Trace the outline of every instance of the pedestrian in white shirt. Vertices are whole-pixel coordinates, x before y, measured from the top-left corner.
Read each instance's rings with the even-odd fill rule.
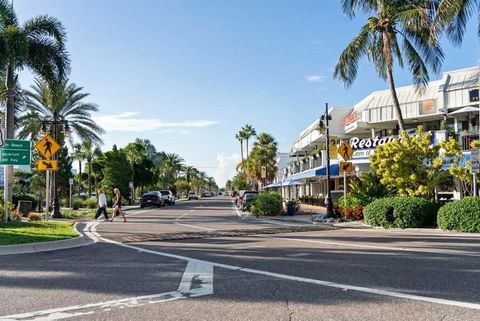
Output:
[[[98,208],[96,213],[95,220],[103,213],[107,221],[109,218],[107,212],[107,200],[106,196],[102,191],[100,188],[97,192],[98,194]]]

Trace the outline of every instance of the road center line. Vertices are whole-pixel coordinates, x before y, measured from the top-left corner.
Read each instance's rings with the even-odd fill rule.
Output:
[[[372,288],[350,285],[315,279],[300,277],[265,271],[247,268],[231,265],[195,259],[179,255],[145,249],[141,247],[122,243],[102,237],[97,233],[98,238],[108,243],[115,244],[119,246],[132,249],[141,252],[188,261],[199,262],[203,262],[212,266],[237,271],[268,276],[281,279],[330,287],[340,289],[343,291],[348,290],[371,294],[411,300],[457,307],[480,310],[480,304],[423,296],[409,294]],[[91,227],[94,231],[95,226]]]

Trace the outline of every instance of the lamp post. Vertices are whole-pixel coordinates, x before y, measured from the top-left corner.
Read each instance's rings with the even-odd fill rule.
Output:
[[[326,147],[327,165],[326,169],[327,175],[327,196],[325,200],[325,203],[327,211],[326,215],[322,218],[331,218],[335,216],[333,210],[333,204],[331,196],[331,184],[330,179],[331,175],[330,170],[330,161],[329,144],[330,140],[329,125],[329,121],[332,119],[328,111],[328,102],[326,105],[325,114],[321,116],[319,123],[319,128],[320,132],[325,131],[326,137]]]
[[[53,129],[53,133],[55,141],[58,141],[58,127],[61,126],[63,127],[63,133],[66,138],[70,135],[70,130],[69,125],[67,120],[59,119],[58,111],[54,111],[52,119],[44,120],[42,123],[42,132],[47,132],[47,128],[51,132]],[[57,176],[55,170],[52,174],[52,185],[50,188],[52,189],[53,207],[53,211],[51,217],[54,218],[62,218],[62,215],[60,211],[60,203],[58,198],[57,187],[57,182],[56,180]],[[58,158],[55,154],[51,157],[55,160]],[[48,198],[46,206],[48,210]]]

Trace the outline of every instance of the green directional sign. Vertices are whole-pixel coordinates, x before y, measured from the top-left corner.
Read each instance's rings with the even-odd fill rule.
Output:
[[[6,139],[4,145],[0,150],[0,165],[30,165],[31,161],[31,142],[27,140],[10,140]]]

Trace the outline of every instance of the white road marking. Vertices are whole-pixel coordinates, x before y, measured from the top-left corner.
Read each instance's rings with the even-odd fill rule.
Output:
[[[26,313],[17,314],[5,316],[0,316],[1,321],[33,320],[38,321],[50,321],[71,318],[98,313],[111,311],[113,309],[119,309],[159,303],[192,297],[198,297],[213,294],[213,266],[210,262],[189,259],[177,291],[168,292],[157,294],[127,298],[102,302],[58,308]],[[88,227],[88,235],[94,242],[98,242],[100,239],[105,240],[96,231],[97,222],[91,222]],[[140,248],[138,248],[139,252],[147,252]],[[109,243],[117,244],[119,242],[111,241]],[[133,248],[131,246],[126,247]]]
[[[180,223],[175,222],[177,223],[174,224],[181,226],[188,227],[196,229],[201,229],[210,231],[214,231],[217,229],[215,229],[204,227],[192,225]]]
[[[290,257],[300,257],[309,256],[312,254],[308,253],[295,253],[291,254],[288,254],[285,256]]]
[[[279,240],[284,240],[300,242],[313,243],[339,246],[346,247],[367,248],[372,249],[387,250],[392,251],[413,252],[435,254],[439,254],[459,256],[480,257],[480,254],[477,254],[459,251],[450,250],[434,249],[409,248],[405,247],[390,247],[371,245],[355,243],[342,242],[324,241],[317,240],[299,239],[291,238],[269,237],[265,237],[267,238]]]
[[[179,255],[145,249],[141,247],[125,244],[96,235],[97,237],[106,242],[135,250],[166,257],[189,261],[201,261],[216,267],[237,271],[267,276],[287,280],[324,286],[339,289],[343,291],[349,290],[359,292],[371,294],[411,300],[457,307],[480,310],[480,304],[474,303],[443,299],[437,298],[403,293],[359,286],[344,284],[321,280],[295,276],[253,269],[207,261],[199,260]]]

